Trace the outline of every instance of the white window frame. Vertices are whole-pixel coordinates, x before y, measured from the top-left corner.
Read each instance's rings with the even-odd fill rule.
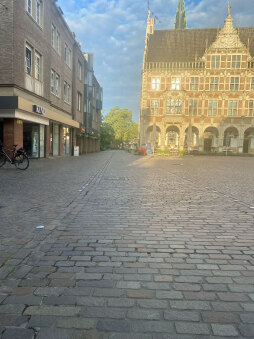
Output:
[[[190,90],[193,91],[198,91],[199,89],[199,77],[191,77],[190,80]]]
[[[67,101],[70,105],[71,101],[71,87],[68,83],[67,85]]]
[[[56,31],[56,50],[59,55],[61,54],[61,39],[60,32],[58,31]]]
[[[219,55],[212,55],[211,58],[211,68],[214,69],[219,69],[220,67],[221,60],[221,56]]]
[[[78,59],[78,78],[81,82],[82,80],[82,64]]]
[[[51,45],[55,50],[56,46],[56,28],[54,24],[52,22],[51,27]]]
[[[254,77],[252,77],[251,80],[251,90],[254,90]]]
[[[159,111],[159,100],[155,99],[151,99],[151,108],[150,106],[151,115],[158,115]]]
[[[254,115],[254,100],[250,100],[249,103],[248,112],[248,116],[249,116],[253,117]]]
[[[217,115],[218,105],[218,101],[216,100],[209,100],[208,103],[208,116],[215,116]]]
[[[36,0],[36,21],[39,26],[41,26],[41,22],[42,8],[42,4],[40,0]]]
[[[40,82],[42,79],[42,57],[36,50],[35,52],[35,58],[34,56],[35,62],[34,60],[35,66],[35,79],[39,80]]]
[[[51,79],[50,86],[50,90],[52,94],[55,94],[55,71],[53,70],[51,70]]]
[[[230,91],[237,91],[239,90],[240,78],[238,77],[231,77],[230,80]]]
[[[28,14],[32,16],[32,2],[34,1],[30,0],[26,0],[26,10]]]
[[[60,97],[61,90],[60,79],[60,75],[56,73],[55,74],[55,95],[58,97]]]
[[[77,110],[80,111],[81,111],[82,105],[82,95],[79,91],[77,94],[77,100],[78,98],[77,103]]]
[[[192,116],[197,116],[198,114],[198,100],[196,99],[189,99],[189,115]]]
[[[160,90],[160,77],[152,77],[151,88],[151,89],[156,91]]]
[[[30,45],[26,44],[25,57],[26,65],[25,63],[26,69],[26,73],[31,76],[33,76],[33,49]],[[30,62],[30,73],[28,70],[28,65],[27,50],[30,51],[30,57],[31,55]]]
[[[231,58],[231,68],[236,69],[240,69],[241,67],[241,55],[232,55]]]
[[[228,116],[237,116],[238,106],[238,101],[236,100],[229,100],[228,105]]]
[[[171,90],[180,90],[181,78],[179,77],[172,77],[171,82]]]
[[[219,89],[219,77],[210,77],[210,91],[218,91]]]

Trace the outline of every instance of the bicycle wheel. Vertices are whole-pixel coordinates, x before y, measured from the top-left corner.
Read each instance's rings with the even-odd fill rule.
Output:
[[[4,165],[6,162],[6,158],[4,154],[0,154],[0,167],[4,166]]]
[[[16,155],[15,155],[14,159],[14,163],[17,169],[22,170],[26,170],[29,166],[29,160],[27,156],[23,154],[18,154]]]

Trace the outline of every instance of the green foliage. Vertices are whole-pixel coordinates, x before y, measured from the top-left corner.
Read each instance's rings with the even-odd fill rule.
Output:
[[[156,154],[169,155],[170,154],[170,150],[156,150],[155,154],[156,152]]]
[[[110,126],[113,129],[114,133],[114,142],[117,146],[118,145],[122,144],[123,142],[128,143],[132,141],[133,139],[137,137],[138,133],[138,125],[134,122],[132,120],[132,113],[130,110],[126,109],[122,109],[121,110],[119,106],[115,106],[117,107],[112,108],[105,118],[105,123]]]
[[[179,155],[183,156],[184,155],[186,154],[186,151],[179,151]]]
[[[114,143],[114,131],[112,127],[108,124],[104,122],[102,122],[100,131],[101,135],[101,149],[108,149],[110,148],[112,143]]]

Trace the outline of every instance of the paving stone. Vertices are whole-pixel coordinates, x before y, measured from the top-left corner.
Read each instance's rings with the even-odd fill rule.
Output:
[[[204,322],[213,323],[238,323],[239,321],[239,317],[238,315],[234,313],[222,312],[215,312],[211,311],[213,312],[201,312],[202,317],[204,321]]]
[[[250,324],[240,324],[238,328],[239,328],[240,333],[245,337],[252,338],[254,337],[254,325]]]
[[[139,289],[137,290],[127,290],[126,292],[127,296],[131,298],[148,299],[153,298],[155,296],[155,292],[151,290],[147,290]]]
[[[79,318],[75,317],[57,317],[56,322],[56,327],[64,328],[83,329],[91,329],[95,328],[95,325],[96,321],[91,319],[88,319],[80,317]]]
[[[44,338],[51,339],[71,339],[74,332],[74,330],[72,329],[66,329],[48,328],[44,328],[40,330],[38,335],[37,335],[36,339],[46,339]]]
[[[254,313],[247,313],[245,314],[241,314],[240,317],[242,322],[245,323],[253,323],[254,325]]]
[[[160,313],[156,310],[151,310],[153,309],[148,310],[142,309],[130,309],[127,313],[127,317],[133,319],[138,319],[155,320],[159,320],[160,318]]]
[[[80,311],[80,307],[62,306],[50,306],[42,305],[40,306],[31,306],[26,309],[24,313],[24,315],[43,315],[62,316],[73,316],[77,315]]]
[[[170,301],[170,306],[175,309],[184,309],[189,310],[187,309],[200,310],[210,310],[211,308],[210,304],[208,302],[200,301],[172,301],[174,300]]]
[[[0,319],[0,325],[3,326],[7,326],[18,327],[23,326],[28,322],[29,318],[28,316],[17,315],[9,314],[1,314]]]
[[[178,333],[189,334],[201,335],[210,333],[210,330],[208,326],[209,325],[196,323],[190,322],[175,322],[176,330]]]
[[[234,326],[230,325],[212,324],[212,328],[214,335],[219,336],[234,337],[238,336],[238,332]]]
[[[200,319],[199,313],[191,311],[175,311],[171,310],[169,311],[165,311],[164,313],[164,317],[166,320],[177,321],[199,321]]]
[[[96,327],[98,331],[109,332],[118,332],[129,333],[130,331],[130,326],[129,322],[125,321],[113,320],[99,320]]]
[[[133,331],[139,333],[167,333],[167,334],[171,333],[175,333],[175,331],[172,323],[171,323],[167,321],[153,321],[144,320],[140,321],[134,321],[131,326]]]
[[[102,307],[86,307],[81,309],[80,314],[82,317],[91,318],[108,318],[121,319],[125,319],[126,310],[122,308]]]
[[[4,304],[16,304],[33,305],[40,305],[42,298],[40,297],[35,296],[31,295],[13,295],[8,297],[4,300]]]
[[[152,299],[145,300],[141,299],[142,300],[137,300],[137,305],[143,308],[147,308],[152,309],[154,308],[163,309],[168,307],[168,302],[164,300],[160,300]]]
[[[32,329],[14,328],[8,328],[10,329],[6,329],[6,330],[2,336],[2,339],[33,339],[34,337],[34,332]]]
[[[10,304],[2,305],[4,304],[0,305],[0,314],[22,314],[23,310],[25,309],[25,305]]]

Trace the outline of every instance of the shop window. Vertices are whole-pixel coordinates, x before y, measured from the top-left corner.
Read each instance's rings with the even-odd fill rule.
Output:
[[[218,77],[211,77],[210,80],[210,91],[218,91],[218,87],[219,79]]]
[[[189,115],[193,116],[197,116],[198,108],[198,100],[196,99],[190,99],[189,102]]]
[[[231,100],[229,101],[228,110],[228,116],[237,116],[237,101],[233,100]]]
[[[217,114],[217,101],[213,100],[212,100],[208,102],[208,116],[216,116]]]
[[[216,69],[220,68],[220,55],[212,55],[211,60],[211,68]]]

